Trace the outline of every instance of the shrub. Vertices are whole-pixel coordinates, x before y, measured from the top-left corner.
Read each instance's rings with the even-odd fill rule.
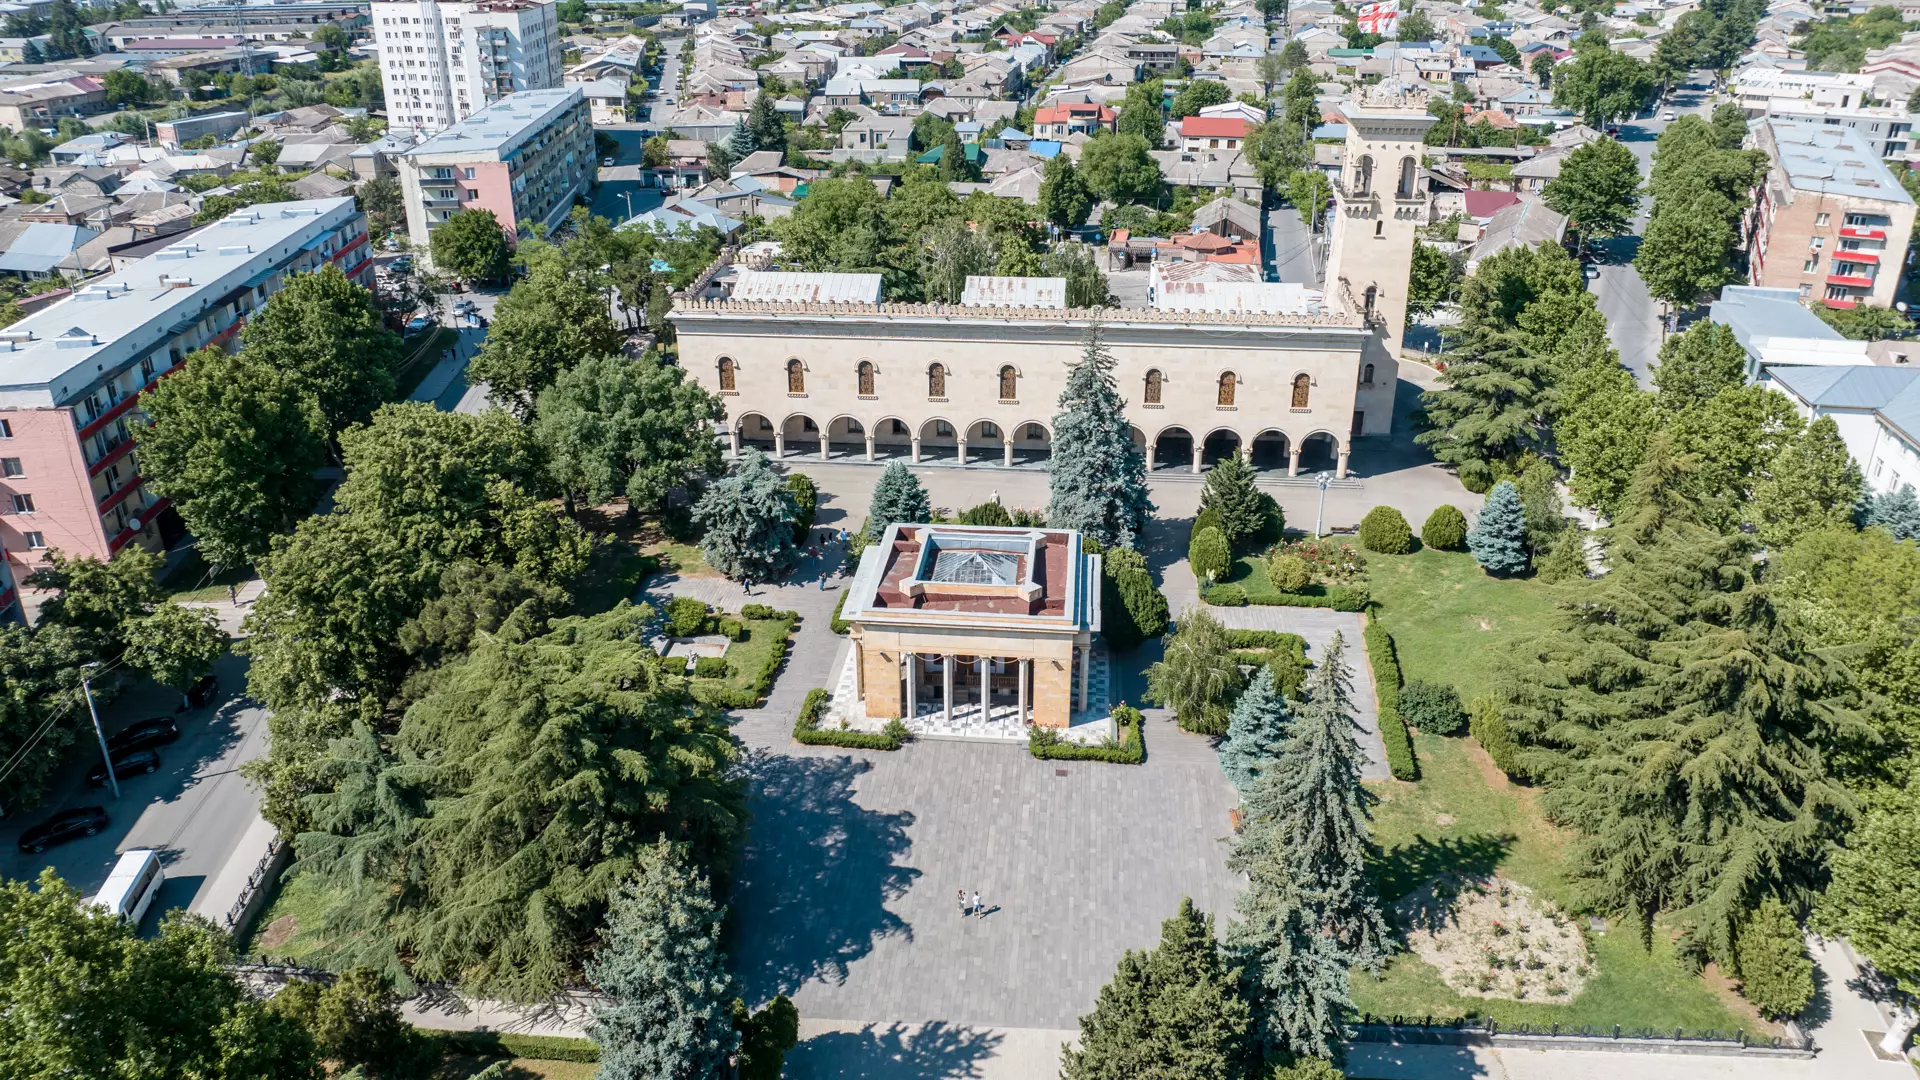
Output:
[[[1209,605],[1231,607],[1246,606],[1249,600],[1242,586],[1227,584],[1203,587],[1201,594],[1203,601]]]
[[[1570,523],[1553,542],[1545,558],[1537,564],[1536,573],[1540,580],[1550,583],[1562,583],[1584,577],[1588,570],[1582,529]]]
[[[1400,711],[1402,677],[1392,636],[1375,620],[1369,619],[1363,631],[1363,637],[1374,679],[1378,709],[1378,722],[1391,774],[1398,779],[1412,781],[1418,778],[1418,765],[1410,737]]]
[[[777,645],[768,651],[760,670],[749,675],[744,686],[734,687],[720,681],[697,681],[691,684],[692,695],[704,704],[717,708],[749,708],[757,706],[769,689],[792,644],[792,631],[799,618],[796,612],[778,611],[767,605],[745,605],[742,612],[745,617],[783,623],[774,631],[779,637]],[[750,631],[742,627],[743,638]],[[745,674],[735,669],[731,674]]]
[[[842,591],[833,611],[830,621],[830,629],[833,634],[845,636],[850,632],[850,626],[842,617],[842,613],[851,589]]]
[[[1494,470],[1488,463],[1481,461],[1469,461],[1460,464],[1457,469],[1458,479],[1469,492],[1484,495],[1492,488],[1496,481]]]
[[[1216,581],[1224,576],[1230,564],[1231,552],[1227,540],[1219,529],[1210,527],[1195,534],[1190,542],[1189,553],[1190,566],[1196,578],[1204,582]]]
[[[1304,680],[1307,670],[1305,639],[1296,634],[1274,631],[1229,629],[1227,633],[1228,644],[1232,649],[1253,654],[1248,658],[1272,670],[1277,686],[1284,694],[1294,695]]]
[[[1116,548],[1103,554],[1103,635],[1117,648],[1129,648],[1148,638],[1159,637],[1165,633],[1169,618],[1169,608],[1165,597],[1154,584],[1143,555],[1130,549]]]
[[[1474,702],[1469,723],[1469,733],[1487,752],[1497,767],[1515,779],[1525,779],[1519,762],[1520,747],[1504,720],[1497,701],[1490,697],[1481,697]]]
[[[1735,951],[1743,995],[1764,1014],[1774,1019],[1798,1015],[1811,1000],[1815,990],[1811,962],[1805,953],[1803,933],[1790,912],[1777,898],[1768,897],[1740,929]]]
[[[829,692],[819,687],[809,690],[803,702],[793,733],[795,741],[807,745],[822,745],[849,748],[892,751],[899,749],[902,741],[891,734],[892,726],[880,733],[832,730],[819,728],[818,723],[831,699]]]
[[[1459,509],[1449,504],[1443,504],[1431,513],[1423,526],[1421,537],[1423,544],[1430,548],[1449,551],[1460,550],[1464,547],[1467,528],[1466,519]]]
[[[1045,760],[1093,760],[1127,764],[1138,764],[1144,760],[1143,717],[1136,709],[1122,703],[1111,712],[1120,733],[1118,741],[1112,745],[1082,745],[1064,741],[1054,729],[1034,725],[1029,730],[1029,752],[1035,758]]]
[[[1336,611],[1347,612],[1359,612],[1365,609],[1370,600],[1370,591],[1364,583],[1355,584],[1338,584],[1328,587],[1326,595],[1327,605]]]
[[[1046,524],[1045,509],[1031,509],[1019,507],[1010,509],[1009,514],[1012,525],[1025,528],[1044,528]]]
[[[1354,580],[1364,576],[1366,561],[1363,554],[1351,544],[1328,539],[1305,539],[1277,546],[1269,558],[1276,558],[1282,555],[1293,555],[1302,558],[1308,565],[1310,572],[1315,578],[1332,582]]]
[[[790,612],[780,612],[768,605],[760,603],[743,604],[740,614],[744,619],[770,619],[787,615],[797,620],[797,614]]]
[[[1368,511],[1360,523],[1358,534],[1362,545],[1366,550],[1386,554],[1406,554],[1412,550],[1413,539],[1409,525],[1404,517],[1397,509],[1387,506],[1376,506]]]
[[[1279,542],[1284,538],[1285,526],[1285,516],[1283,510],[1270,494],[1262,492],[1258,496],[1262,519],[1261,526],[1251,538],[1251,543],[1256,550],[1265,548]]]
[[[1280,649],[1297,654],[1304,663],[1306,642],[1301,635],[1288,632],[1247,629],[1227,629],[1228,646],[1235,649]]]
[[[1268,567],[1269,582],[1275,588],[1283,592],[1298,593],[1311,583],[1311,570],[1305,559],[1296,554],[1278,554],[1270,560]]]
[[[1201,509],[1197,515],[1190,529],[1189,538],[1190,544],[1194,538],[1207,528],[1213,528],[1224,532],[1219,513],[1211,509]]]
[[[1418,681],[1404,685],[1400,693],[1399,708],[1404,719],[1422,732],[1435,735],[1455,735],[1467,727],[1467,716],[1457,692],[1452,686]]]
[[[715,632],[721,634],[736,642],[747,640],[749,634],[748,628],[740,620],[729,617],[714,617],[713,622]]]
[[[431,1037],[450,1052],[482,1057],[516,1057],[534,1060],[597,1063],[601,1058],[601,1047],[590,1039],[479,1031],[433,1032]]]
[[[709,609],[705,603],[695,598],[675,596],[669,599],[665,607],[666,627],[669,635],[676,637],[691,637],[704,633],[709,627]]]
[[[958,518],[958,524],[980,526],[1010,526],[1014,523],[1007,509],[997,502],[990,501],[965,510]]]
[[[805,545],[815,520],[818,498],[817,487],[808,475],[797,471],[788,473],[786,485],[795,502],[796,510],[793,533],[796,544]]]
[[[724,657],[708,656],[696,657],[694,663],[693,676],[697,678],[725,678],[728,674],[729,667],[728,662]]]

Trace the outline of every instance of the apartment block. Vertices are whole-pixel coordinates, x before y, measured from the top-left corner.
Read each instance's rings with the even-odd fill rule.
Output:
[[[1752,145],[1768,154],[1769,167],[1746,218],[1751,285],[1795,289],[1801,298],[1837,308],[1893,306],[1915,217],[1915,204],[1866,137],[1854,129],[1767,121],[1760,123],[1751,137]]]
[[[1904,168],[1909,148],[1912,144],[1912,115],[1902,108],[1876,106],[1844,108],[1819,106],[1802,99],[1775,98],[1770,101],[1765,115],[1776,122],[1811,127],[1841,127],[1853,130],[1861,136],[1864,144],[1874,148],[1880,157],[1894,163],[1896,168]]]
[[[560,87],[563,81],[562,48],[553,0],[481,0],[477,2],[448,2],[444,0],[375,0],[370,9],[390,121],[394,129],[433,135],[512,93]]]
[[[178,238],[164,248],[0,329],[0,549],[19,577],[41,565],[48,550],[105,559],[131,543],[154,548],[175,528],[166,500],[146,490],[136,437],[146,418],[140,407],[141,393],[180,368],[190,354],[207,346],[233,348],[248,317],[293,275],[334,264],[358,281],[371,271],[365,220],[350,197],[255,205]]]
[[[537,222],[555,226],[569,211],[576,196],[585,193],[594,175],[593,138],[589,106],[579,85],[554,89],[524,91],[499,100],[397,157],[410,237],[420,244],[437,226],[462,209],[491,210],[504,227],[524,236]]]

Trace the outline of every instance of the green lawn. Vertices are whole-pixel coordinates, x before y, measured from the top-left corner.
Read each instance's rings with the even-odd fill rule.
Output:
[[[742,619],[748,631],[746,639],[729,643],[725,656],[728,663],[728,674],[724,680],[703,678],[691,680],[697,696],[702,686],[721,685],[730,695],[751,690],[763,695],[768,688],[760,685],[761,675],[771,660],[784,651],[791,636],[793,625],[784,619]]]
[[[698,545],[660,538],[645,547],[644,551],[659,558],[662,570],[674,572],[683,577],[714,577],[723,575],[706,561]]]
[[[1537,808],[1537,791],[1510,783],[1471,739],[1416,735],[1421,780],[1374,785],[1384,801],[1375,810],[1375,837],[1385,854],[1378,877],[1389,904],[1443,870],[1504,874],[1565,908],[1571,900],[1565,855],[1569,834],[1546,821]],[[1593,936],[1596,976],[1570,1005],[1556,1005],[1465,997],[1444,984],[1432,967],[1412,955],[1399,956],[1379,979],[1357,973],[1353,989],[1357,1008],[1376,1014],[1455,1016],[1474,1013],[1513,1022],[1762,1030],[1765,1026],[1739,999],[1719,992],[1675,960],[1663,929],[1650,953],[1625,934]],[[1450,683],[1468,700],[1492,685],[1496,664],[1527,636],[1551,626],[1555,616],[1546,587],[1532,581],[1489,578],[1466,554],[1424,550],[1408,556],[1369,555],[1369,573],[1380,622],[1392,633],[1405,678]]]
[[[242,955],[267,955],[277,960],[308,962],[327,942],[317,933],[322,915],[336,900],[335,894],[309,876],[296,876],[288,873],[278,882],[267,905],[255,919],[239,950]]]
[[[228,586],[241,584],[253,579],[256,575],[251,567],[224,568],[217,575],[195,548],[162,580],[162,589],[170,599],[182,601],[202,601],[225,600],[228,595]]]

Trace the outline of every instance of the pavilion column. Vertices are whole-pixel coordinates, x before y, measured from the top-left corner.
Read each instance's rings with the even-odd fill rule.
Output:
[[[775,458],[780,458],[784,456],[785,448],[784,433],[783,429],[775,432],[774,441],[774,454]]]
[[[1145,450],[1145,467],[1147,472],[1152,472],[1155,468],[1155,445],[1151,442],[1147,442]]]
[[[830,454],[830,449],[829,436],[827,430],[823,428],[820,434],[819,444],[820,448],[819,453],[820,458],[824,461],[829,460]]]
[[[1336,477],[1344,479],[1347,476],[1350,451],[1344,447],[1339,450],[1337,461]]]
[[[990,700],[992,661],[990,657],[980,656],[981,671],[982,717],[983,723],[990,719]]]
[[[1003,442],[1003,467],[1013,467],[1014,448],[1013,441],[1009,438]]]
[[[964,437],[956,439],[957,459],[957,463],[964,465],[967,460],[967,443]]]
[[[920,437],[916,436],[911,439],[911,462],[915,464],[919,463],[921,455],[921,442]]]
[[[1299,445],[1289,445],[1289,455],[1288,476],[1298,476],[1301,458],[1301,451]]]
[[[917,714],[917,691],[918,659],[916,654],[908,652],[902,656],[906,672],[905,717],[912,720]]]
[[[868,433],[865,438],[865,460],[870,461],[875,460],[875,438],[872,433]]]
[[[1080,711],[1087,711],[1090,707],[1088,683],[1091,653],[1090,646],[1082,646],[1077,650],[1079,662],[1078,693]]]
[[[944,654],[942,658],[942,665],[944,704],[944,721],[951,724],[954,718],[953,703],[954,677],[954,654]]]
[[[1018,703],[1017,708],[1017,723],[1023,727],[1028,721],[1028,695],[1027,682],[1029,675],[1031,660],[1022,658],[1017,661]]]
[[[1190,473],[1197,474],[1202,472],[1204,446],[1197,440],[1193,443],[1190,469]]]
[[[863,647],[859,641],[854,641],[853,646],[853,653],[852,658],[855,666],[856,684],[856,698],[863,701],[866,696],[864,681]]]
[[[730,442],[730,456],[735,458],[739,457],[741,445],[740,431],[737,426],[730,428],[729,432]]]

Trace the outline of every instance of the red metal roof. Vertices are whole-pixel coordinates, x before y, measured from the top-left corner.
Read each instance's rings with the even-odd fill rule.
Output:
[[[1181,136],[1211,138],[1217,137],[1234,138],[1244,138],[1247,134],[1250,124],[1242,117],[1212,117],[1190,116],[1181,121]]]
[[[1521,202],[1520,196],[1514,192],[1500,191],[1470,190],[1464,193],[1465,212],[1469,217],[1477,219],[1489,218],[1502,209]]]

